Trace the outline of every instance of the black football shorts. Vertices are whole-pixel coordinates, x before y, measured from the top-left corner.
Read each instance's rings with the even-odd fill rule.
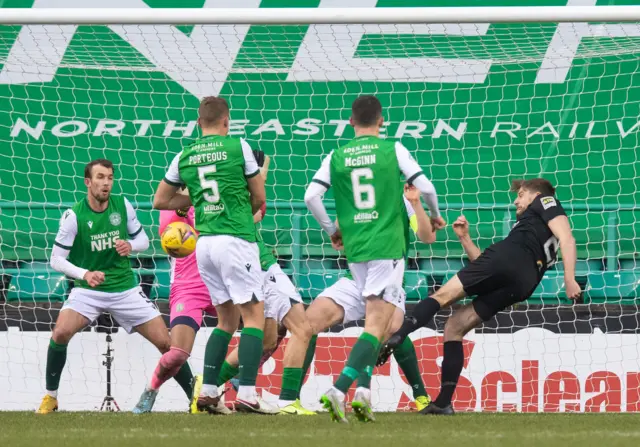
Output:
[[[499,312],[516,303],[524,301],[530,297],[539,283],[541,278],[538,267],[529,254],[523,249],[519,247],[508,249],[502,248],[498,249],[488,249],[477,258],[457,273],[467,295],[476,297],[473,301],[473,308],[483,321],[489,320]]]

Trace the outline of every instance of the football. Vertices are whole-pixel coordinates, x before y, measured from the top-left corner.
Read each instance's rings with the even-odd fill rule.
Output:
[[[182,222],[173,222],[165,228],[161,235],[161,244],[164,251],[170,256],[176,258],[183,258],[188,256],[193,253],[196,247],[197,235],[194,229],[186,223]]]

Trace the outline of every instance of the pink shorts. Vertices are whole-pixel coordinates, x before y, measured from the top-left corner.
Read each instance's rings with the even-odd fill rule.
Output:
[[[213,316],[217,314],[212,302],[208,290],[204,284],[199,287],[194,287],[190,285],[175,284],[171,286],[170,295],[170,327],[180,324],[185,324],[197,331],[201,326],[203,318],[203,311]]]

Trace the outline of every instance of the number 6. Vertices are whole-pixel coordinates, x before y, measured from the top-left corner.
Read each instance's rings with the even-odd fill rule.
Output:
[[[374,208],[376,203],[375,198],[375,190],[373,185],[369,184],[361,184],[359,179],[364,178],[369,180],[373,179],[373,171],[369,168],[359,168],[353,170],[351,173],[352,186],[356,208],[361,209],[369,209]]]

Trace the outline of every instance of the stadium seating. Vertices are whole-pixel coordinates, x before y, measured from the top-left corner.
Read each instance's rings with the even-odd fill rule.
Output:
[[[640,265],[634,256],[636,252],[633,238],[620,238],[620,233],[634,230],[631,226],[609,227],[635,219],[635,211],[620,211],[620,219],[601,219],[598,215],[589,221],[582,212],[572,216],[579,257],[576,270],[579,282],[585,285],[585,302],[631,304],[640,294]],[[297,285],[304,299],[308,302],[346,273],[344,262],[339,263],[337,253],[300,203],[269,203],[271,210],[263,223],[263,234],[267,243],[275,246],[280,263]],[[0,298],[12,302],[62,302],[68,292],[67,281],[59,274],[51,270],[46,260],[57,224],[58,209],[39,209],[31,211],[29,223],[38,233],[35,237],[46,235],[43,246],[3,251],[5,268],[0,269],[3,287]],[[412,241],[409,257],[412,261],[405,276],[408,301],[421,300],[456,273],[467,261],[451,230],[447,229],[432,246],[428,246]],[[159,247],[156,226],[157,217],[148,204],[139,204],[139,218],[149,229],[153,247],[141,255],[142,267],[137,269],[145,290],[153,300],[168,300],[169,292],[170,269],[168,260]],[[465,214],[470,221],[479,245],[483,248],[502,238],[512,225],[509,209],[501,204],[490,210],[470,205]],[[568,303],[563,294],[563,265],[560,261],[545,277],[531,299],[530,303],[555,305]],[[450,222],[458,213],[454,207],[444,215]],[[14,242],[25,244],[24,233],[16,232]],[[19,218],[11,213],[2,213],[2,219]],[[4,239],[5,247],[13,241]]]
[[[599,304],[606,303],[612,303],[633,304],[636,299],[640,297],[640,271],[636,270],[624,271],[602,272],[591,274],[585,292],[586,301]]]
[[[67,281],[64,275],[54,271],[45,264],[39,263],[31,263],[30,267],[18,269],[8,269],[2,270],[2,275],[9,275],[11,279],[5,292],[7,301],[38,302],[63,302],[67,289]]]
[[[0,270],[5,285],[2,295],[9,302],[63,302],[68,292],[68,285],[64,276],[54,271],[45,262],[25,263],[18,268],[7,268]],[[640,297],[640,270],[601,271],[595,268],[602,262],[579,260],[577,271],[578,281],[585,284],[585,302],[597,304],[608,303],[631,304]],[[407,270],[405,277],[405,287],[408,302],[424,299],[433,288],[446,282],[457,271],[452,269],[446,270],[447,264],[441,264],[442,260],[420,260],[420,267],[431,265],[433,269]],[[284,269],[296,282],[302,296],[308,302],[317,296],[324,289],[346,274],[346,270],[322,268],[322,261],[315,261],[316,268],[297,275],[290,269]],[[141,281],[150,291],[150,298],[154,300],[169,300],[169,261],[165,258],[154,258],[155,268],[141,268],[136,270]],[[563,294],[564,281],[561,262],[557,268],[547,273],[529,301],[532,304],[546,304],[550,305],[571,304]],[[451,261],[451,267],[457,268],[462,264],[458,261]],[[314,266],[314,260],[307,263]]]

